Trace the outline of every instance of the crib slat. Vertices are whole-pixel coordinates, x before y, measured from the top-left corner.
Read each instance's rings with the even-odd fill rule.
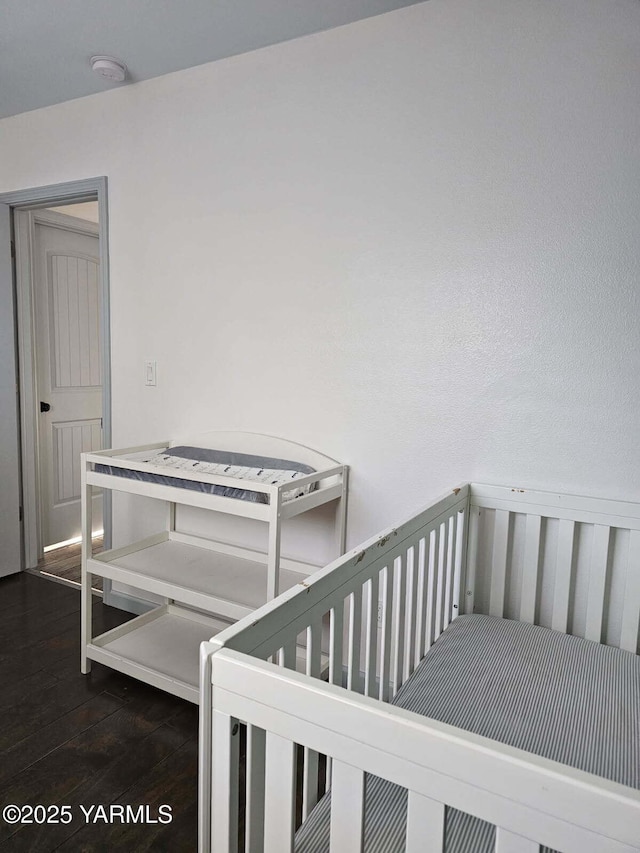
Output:
[[[319,756],[317,752],[306,747],[303,747],[303,768],[302,813],[302,820],[305,821],[318,801],[319,779]]]
[[[376,684],[376,671],[378,624],[379,582],[378,572],[367,583],[365,591],[366,599],[366,633],[365,656],[365,682],[364,691],[366,695],[374,697],[377,693]]]
[[[246,853],[261,853],[263,844],[264,833],[265,755],[265,731],[255,726],[247,725],[246,765],[247,771],[245,814],[246,818],[246,832],[245,849]],[[216,755],[214,761],[218,759]]]
[[[496,836],[495,853],[539,853],[539,844],[507,830],[497,827],[496,830]]]
[[[264,853],[293,853],[295,806],[295,746],[293,742],[267,731],[266,736],[264,841]],[[214,850],[223,850],[227,848],[214,846]]]
[[[448,549],[448,523],[442,523],[439,527],[439,545],[437,557],[436,607],[434,631],[434,640],[441,634],[443,629],[444,605],[444,589],[446,581],[446,561]]]
[[[464,596],[464,614],[472,614],[474,610],[474,602],[475,582],[478,554],[479,526],[481,510],[480,507],[472,506],[469,511],[468,526],[469,524]]]
[[[404,672],[403,681],[407,680],[413,671],[414,667],[414,654],[416,631],[416,606],[417,592],[416,551],[417,543],[411,543],[406,550],[406,572],[407,584],[406,611],[407,617],[405,629],[406,639],[404,657]]]
[[[447,627],[451,620],[452,599],[454,566],[454,545],[456,538],[456,522],[457,512],[446,521],[448,532],[448,540],[446,556],[446,572],[443,620],[443,629]]]
[[[427,579],[428,586],[427,593],[427,603],[426,638],[425,653],[433,643],[435,639],[437,599],[437,586],[438,566],[439,544],[440,533],[438,528],[430,531],[429,538],[428,566]]]
[[[394,600],[394,663],[392,677],[392,686],[394,696],[403,682],[404,663],[405,627],[406,603],[406,560],[404,555],[400,555],[394,562],[394,577],[395,581]]]
[[[405,846],[406,853],[422,853],[429,851],[435,853],[444,849],[445,809],[444,804],[409,790],[408,795],[407,822],[407,830]]]
[[[414,664],[416,667],[422,658],[425,644],[425,636],[427,609],[427,599],[426,588],[428,567],[425,566],[426,546],[425,538],[421,538],[417,544],[415,553],[416,565],[416,633],[414,655]]]
[[[464,551],[464,544],[466,524],[466,518],[465,511],[457,511],[454,569],[452,612],[452,619],[463,613],[461,595],[462,574]]]
[[[302,815],[305,821],[318,800],[319,770],[319,757],[317,752],[304,746],[304,759]],[[307,649],[306,674],[313,678],[319,678],[321,665],[321,647],[322,625],[321,619],[318,618],[311,623],[307,630]]]
[[[320,616],[311,622],[307,629],[307,637],[306,674],[314,678],[320,677],[321,659],[321,651],[322,621]]]
[[[330,642],[329,665],[329,679],[330,683],[342,686],[343,666],[343,642],[344,620],[344,602],[340,600],[339,604],[333,607],[330,612]]]
[[[630,532],[629,551],[624,602],[623,606],[620,645],[622,649],[636,653],[638,646],[638,635],[640,619],[640,531],[633,530]]]
[[[388,701],[390,697],[391,667],[392,625],[393,601],[393,563],[382,569],[380,576],[381,580],[381,596],[382,618],[380,661],[380,671],[379,698],[383,701]]]
[[[349,639],[347,673],[347,689],[357,692],[361,692],[360,660],[361,644],[362,610],[362,590],[358,589],[349,595]]]
[[[455,571],[456,550],[457,544],[458,534],[457,530],[458,526],[459,515],[456,511],[449,519],[449,551],[447,573],[447,586],[445,592],[445,619],[447,626],[456,615],[453,609],[454,597]]]
[[[508,541],[510,517],[510,512],[506,510],[496,510],[495,515],[491,585],[489,615],[503,618],[504,610]]]
[[[535,611],[538,575],[541,523],[541,517],[536,515],[527,515],[526,521],[523,566],[521,597],[520,604],[520,621],[533,624],[535,620]]]
[[[281,648],[278,655],[278,665],[287,669],[296,669],[297,650],[295,641],[291,641]]]
[[[364,772],[334,758],[332,768],[330,842],[331,853],[362,853],[363,847],[364,799]]]
[[[235,795],[238,789],[238,772],[239,738],[237,734],[238,721],[214,709],[212,713],[212,725],[211,748],[215,759],[212,766],[211,815],[211,850],[228,850],[232,853],[237,853],[237,839],[238,797]]]
[[[567,519],[561,519],[559,525],[553,607],[552,614],[552,629],[566,633],[568,628],[571,578],[575,532],[575,522]]]
[[[341,686],[343,685],[343,659],[344,615],[344,600],[342,600],[330,610],[329,670],[328,675],[329,682]],[[330,778],[331,768],[331,758],[328,756],[326,770],[328,780]]]
[[[603,617],[603,605],[605,592],[610,536],[610,527],[598,524],[594,526],[588,595],[585,634],[585,638],[593,641],[600,642],[602,637]]]

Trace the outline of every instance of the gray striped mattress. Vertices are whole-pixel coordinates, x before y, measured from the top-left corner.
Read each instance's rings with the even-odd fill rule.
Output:
[[[469,731],[635,788],[640,788],[640,656],[537,626],[477,614],[459,617],[447,628],[393,700],[393,704]],[[404,853],[407,790],[368,774],[365,785],[365,853]],[[446,853],[493,853],[495,841],[495,826],[453,809],[447,809],[445,833]],[[329,849],[330,792],[321,800],[296,835],[295,853],[326,853]]]

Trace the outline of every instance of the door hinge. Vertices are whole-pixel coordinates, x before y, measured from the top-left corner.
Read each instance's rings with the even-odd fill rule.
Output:
[[[22,522],[23,520],[23,508],[21,505],[19,508],[19,521]]]
[[[12,239],[10,243],[11,249],[11,258],[15,260],[16,254],[15,243]]]

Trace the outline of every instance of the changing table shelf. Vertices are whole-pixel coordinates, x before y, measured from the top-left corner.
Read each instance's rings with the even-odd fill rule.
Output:
[[[165,532],[120,549],[104,552],[87,561],[87,568],[91,573],[116,581],[143,588],[152,593],[235,620],[249,614],[266,600],[267,571],[266,554],[195,537]],[[280,570],[280,590],[284,591],[305,580],[319,566],[282,560]],[[284,568],[285,564],[296,568]]]
[[[87,649],[90,658],[109,667],[192,702],[198,703],[199,661],[199,644],[230,626],[230,622],[170,605],[164,605],[99,636],[93,638]]]

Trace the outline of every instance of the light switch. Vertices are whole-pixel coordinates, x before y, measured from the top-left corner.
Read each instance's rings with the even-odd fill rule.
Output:
[[[156,386],[156,361],[148,360],[144,362],[145,368],[145,386]]]

